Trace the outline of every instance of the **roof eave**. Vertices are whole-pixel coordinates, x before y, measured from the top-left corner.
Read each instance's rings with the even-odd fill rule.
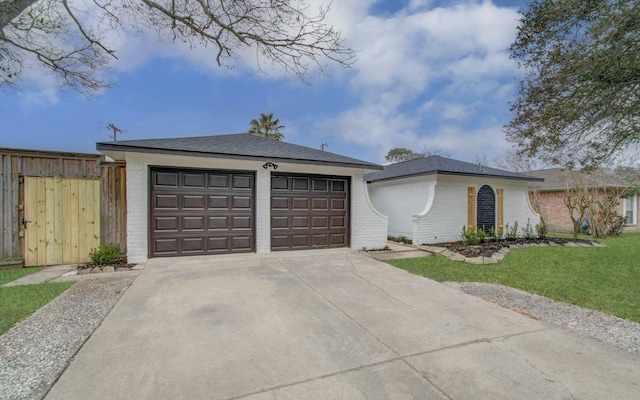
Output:
[[[518,180],[530,182],[544,182],[544,179],[540,178],[530,177],[518,177],[506,176],[487,174],[480,174],[446,171],[436,170],[424,172],[384,178],[373,180],[369,180],[366,182],[371,183],[394,180],[403,179],[411,177],[423,176],[430,175],[438,174],[443,175],[464,176],[477,177],[484,177],[498,179]]]
[[[149,147],[124,145],[105,143],[97,143],[95,148],[99,151],[130,152],[152,154],[177,155],[227,159],[254,161],[265,161],[314,165],[332,166],[373,170],[382,170],[383,166],[375,164],[364,164],[328,161],[266,156],[257,156],[238,154],[204,152],[200,152],[191,150],[161,149]]]

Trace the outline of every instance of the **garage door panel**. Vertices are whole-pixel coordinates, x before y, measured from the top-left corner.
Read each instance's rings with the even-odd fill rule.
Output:
[[[229,237],[208,237],[208,250],[211,252],[222,252],[226,253],[229,249]]]
[[[331,245],[336,246],[342,246],[340,247],[346,246],[346,235],[342,234],[332,234],[330,235]]]
[[[244,237],[238,236],[236,236],[232,238],[232,249],[235,251],[242,250],[247,251],[251,251],[251,245],[252,241],[251,237],[248,236]]]
[[[272,192],[273,191],[280,191],[278,190],[288,191],[289,187],[289,182],[288,178],[284,177],[282,177],[272,176],[271,183]]]
[[[275,229],[289,229],[289,218],[285,216],[272,216],[271,221],[271,226],[272,230]]]
[[[307,178],[293,178],[291,181],[291,190],[296,191],[308,191],[309,189],[309,179]]]
[[[330,220],[330,224],[329,228],[334,229],[342,229],[346,227],[346,221],[345,217],[341,216],[332,216],[328,219]]]
[[[216,174],[209,174],[209,188],[213,189],[217,189],[224,188],[224,189],[229,188],[229,181],[230,177],[228,175]]]
[[[328,228],[329,226],[329,218],[326,216],[315,216],[313,217],[312,218],[312,228]]]
[[[155,177],[153,183],[155,187],[162,187],[177,188],[179,181],[179,176],[177,172],[159,172],[154,175]]]
[[[252,227],[252,223],[251,225],[252,218],[247,216],[245,217],[241,217],[233,216],[235,217],[231,217],[232,225],[231,229],[236,230],[250,230]]]
[[[348,198],[349,178],[333,177],[326,177],[317,175],[301,176],[288,176],[284,174],[272,174],[271,210],[271,240],[272,250],[285,250],[309,248],[338,247],[348,246]]]
[[[193,173],[183,173],[183,187],[188,188],[200,188],[205,189],[205,173],[199,173],[197,174]]]
[[[328,181],[325,179],[313,179],[312,182],[312,190],[315,192],[327,192],[329,187]]]
[[[299,229],[303,228],[304,229],[308,229],[309,227],[309,217],[307,216],[293,216],[291,220],[292,221],[291,228],[294,229]]]
[[[241,209],[251,209],[252,204],[251,203],[251,197],[245,196],[233,196],[232,201],[232,205],[233,205],[232,209],[236,210]]]
[[[178,210],[178,195],[172,194],[163,194],[157,195],[154,199],[154,206],[156,210]]]
[[[306,235],[292,235],[291,237],[292,241],[291,243],[292,247],[297,248],[308,248],[310,247],[309,236],[305,234]]]
[[[253,174],[244,172],[195,170],[171,170],[163,168],[151,168],[151,203],[150,256],[165,256],[226,253],[233,252],[250,252],[254,250],[255,236],[253,219],[254,211]]]
[[[206,210],[205,203],[205,195],[182,195],[183,205],[182,209],[199,210]]]
[[[228,210],[229,208],[229,200],[228,196],[209,196],[208,199],[208,206],[210,210],[217,209]]]
[[[346,206],[345,199],[339,198],[334,198],[330,199],[330,206],[331,210],[344,210]]]
[[[312,236],[312,240],[313,246],[318,247],[326,247],[328,244],[328,235],[326,234],[315,234],[313,235]]]
[[[205,216],[192,216],[190,217],[182,217],[182,227],[183,231],[196,231],[205,232]]]
[[[230,225],[229,223],[230,217],[224,216],[219,217],[215,217],[209,216],[208,219],[208,230],[226,230],[230,229]]]
[[[194,237],[190,238],[182,238],[182,243],[181,253],[195,253],[202,254],[205,250],[205,239],[202,237]]]
[[[307,197],[302,197],[304,198],[298,197],[294,197],[292,200],[291,208],[294,210],[309,210],[309,205],[310,199]]]
[[[169,216],[167,217],[156,217],[153,219],[152,228],[155,231],[165,231],[178,232],[178,218],[174,216]]]
[[[166,239],[158,239],[154,240],[154,244],[155,250],[158,254],[165,255],[178,255],[178,238],[168,238]]]
[[[347,186],[345,181],[341,180],[334,180],[332,181],[331,182],[331,188],[332,192],[336,193],[337,192],[342,192],[346,193]]]
[[[252,188],[253,177],[251,176],[233,176],[232,179],[233,184],[232,188],[235,189],[244,189],[251,190]]]
[[[272,209],[277,209],[288,210],[289,208],[289,200],[288,198],[280,197],[272,197],[271,201]]]
[[[312,201],[312,210],[315,210],[324,211],[328,210],[329,199],[328,199],[324,197],[320,198],[313,198]]]

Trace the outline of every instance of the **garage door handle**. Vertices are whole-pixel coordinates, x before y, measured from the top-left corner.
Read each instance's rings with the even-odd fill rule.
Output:
[[[23,217],[21,222],[25,230],[26,228],[27,230],[27,224],[32,221],[27,220],[23,219],[25,218]]]

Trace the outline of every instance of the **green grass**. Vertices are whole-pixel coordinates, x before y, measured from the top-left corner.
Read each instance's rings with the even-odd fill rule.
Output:
[[[606,247],[600,248],[564,247],[536,247],[512,250],[505,259],[497,264],[476,265],[453,261],[441,256],[412,259],[401,259],[389,261],[394,266],[441,282],[446,281],[495,283],[516,288],[565,302],[600,311],[623,318],[640,322],[640,233],[627,233],[620,237],[615,237],[602,240]]]
[[[6,332],[18,322],[23,320],[48,303],[74,284],[76,282],[65,282],[63,283],[46,283],[30,285],[25,285],[5,287],[0,287],[0,335]],[[19,269],[0,270],[0,285],[10,282],[21,277],[38,271],[43,268],[23,268]]]

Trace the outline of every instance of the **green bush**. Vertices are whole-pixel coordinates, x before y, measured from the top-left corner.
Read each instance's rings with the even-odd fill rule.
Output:
[[[110,244],[111,245],[101,245],[97,248],[92,249],[89,254],[91,260],[93,264],[98,265],[102,265],[113,264],[120,256],[120,252],[119,248],[115,246]]]
[[[523,235],[525,238],[530,239],[535,239],[536,237],[536,233],[535,235],[534,230],[530,223],[530,221],[528,218],[527,222],[526,227],[522,229]]]
[[[516,240],[518,237],[518,220],[514,221],[514,225],[511,227],[509,227],[509,223],[505,224],[505,231],[506,239],[509,240]]]
[[[543,218],[541,216],[540,220],[540,224],[537,224],[535,228],[538,236],[541,239],[546,239],[547,237],[548,232],[548,228]]]
[[[471,246],[479,244],[484,238],[487,234],[481,229],[471,228],[467,230],[466,224],[462,229],[462,241],[467,245],[471,245]]]

